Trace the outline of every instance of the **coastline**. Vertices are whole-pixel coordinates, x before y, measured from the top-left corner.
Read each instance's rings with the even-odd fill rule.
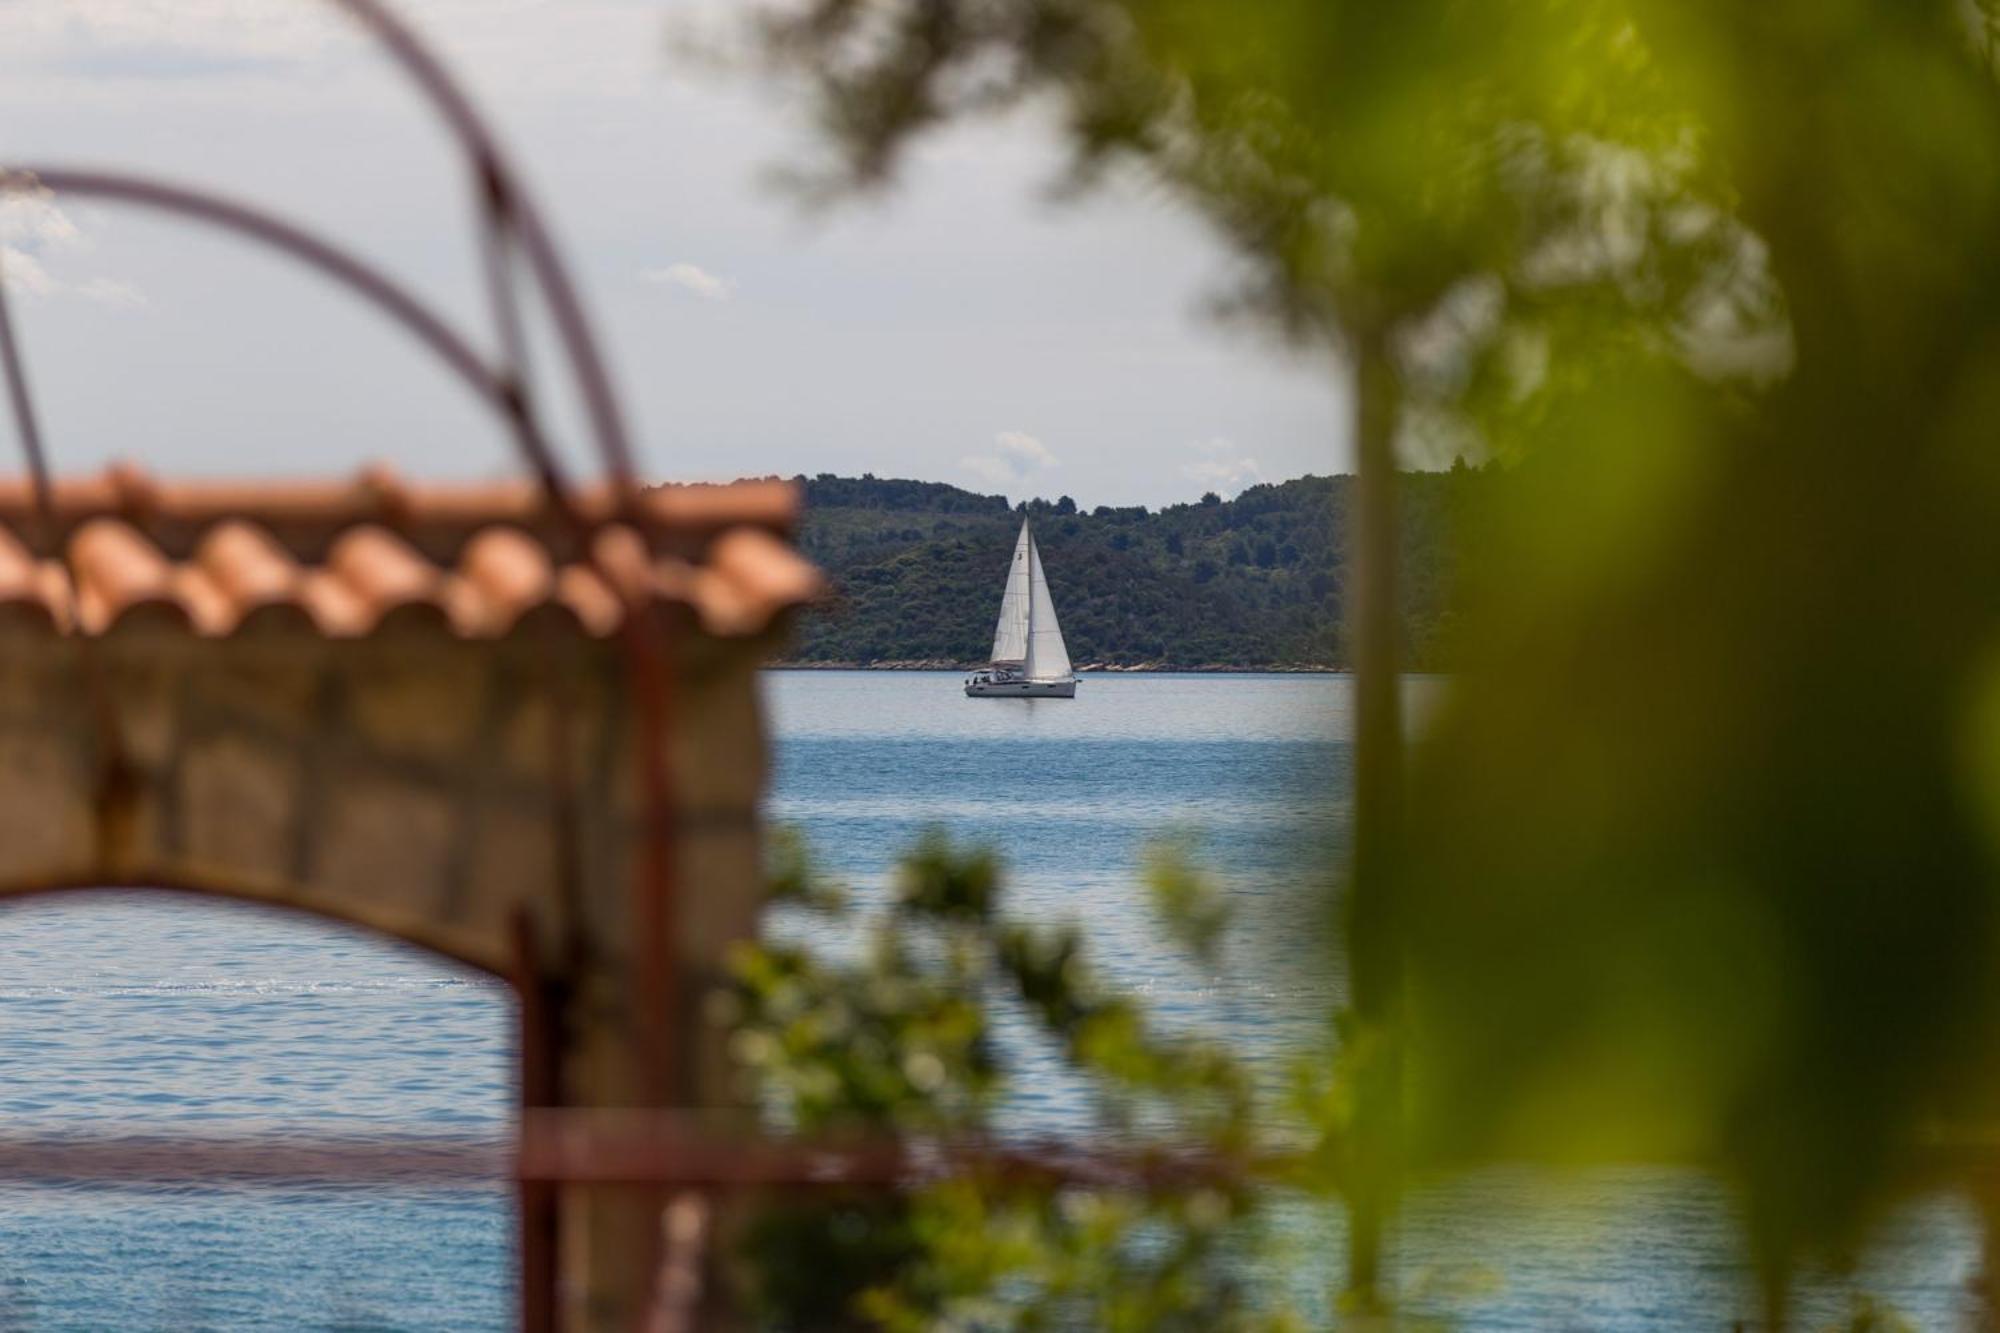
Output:
[[[1210,663],[1196,665],[1151,663],[1129,665],[1088,663],[1074,667],[1076,675],[1097,674],[1350,674],[1350,667],[1322,664],[1232,664]],[[967,664],[945,659],[914,659],[869,662],[785,660],[769,663],[764,669],[778,671],[865,671],[966,672],[985,666],[984,662]]]

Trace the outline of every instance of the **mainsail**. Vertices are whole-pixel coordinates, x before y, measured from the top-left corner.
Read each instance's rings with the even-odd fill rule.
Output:
[[[1029,651],[1031,540],[1028,523],[1024,520],[1013,555],[994,638],[991,660],[995,666],[1021,666]]]
[[[1024,673],[1030,681],[1064,680],[1072,677],[1072,666],[1059,626],[1053,602],[1036,545],[1029,535],[1024,521],[1023,540],[1028,544],[1029,590],[1028,631]]]

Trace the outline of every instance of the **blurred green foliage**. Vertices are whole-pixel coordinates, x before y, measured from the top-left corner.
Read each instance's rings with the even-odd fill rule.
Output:
[[[1076,183],[1137,173],[1210,222],[1242,264],[1233,306],[1355,365],[1363,462],[1386,420],[1407,457],[1441,449],[1503,458],[1513,471],[1466,578],[1454,696],[1423,742],[1404,817],[1386,804],[1396,847],[1370,861],[1367,967],[1400,991],[1393,1044],[1413,1159],[1668,1157],[1715,1165],[1740,1184],[1771,1323],[1783,1323],[1788,1271],[1805,1250],[1848,1246],[1902,1183],[1925,1136],[1994,1114],[2000,766],[2000,115],[1991,0],[1263,0],[816,0],[769,20],[766,49],[814,94],[842,187],[887,180],[913,136],[956,118],[1031,103],[1051,113],[1074,149]]]
[[[1916,1333],[1915,1326],[1895,1312],[1864,1296],[1858,1299],[1851,1314],[1839,1323],[1827,1327],[1826,1333]]]
[[[1143,869],[1158,917],[1177,943],[1206,965],[1213,967],[1219,962],[1220,947],[1228,919],[1228,906],[1217,884],[1196,864],[1197,841],[1192,834],[1156,843],[1147,849]]]
[[[1983,749],[1974,718],[2000,626],[2000,472],[1996,472],[2000,99],[1958,5],[1632,5],[1633,17],[1766,261],[1785,314],[1786,373],[1757,393],[1716,385],[1691,366],[1624,356],[1568,390],[1538,423],[1466,606],[1468,666],[1419,769],[1401,921],[1418,976],[1419,1132],[1440,1155],[1672,1156],[1719,1164],[1740,1182],[1773,1318],[1784,1314],[1784,1274],[1802,1249],[1853,1245],[1932,1128],[1992,1112],[1996,851],[1979,811],[1992,796],[1967,763]]]
[[[914,1148],[992,1144],[991,1113],[1009,1084],[995,1054],[995,1024],[1018,1015],[1088,1089],[1103,1138],[1085,1147],[1143,1160],[1149,1150],[1226,1169],[1108,1184],[1065,1182],[1046,1172],[975,1170],[895,1195],[859,1193],[767,1204],[745,1228],[745,1278],[753,1307],[775,1327],[921,1329],[978,1327],[1226,1330],[1291,1328],[1281,1297],[1249,1289],[1265,1200],[1253,1187],[1249,1155],[1259,1120],[1247,1072],[1216,1046],[1159,1032],[1132,1000],[1108,990],[1089,969],[1079,931],[1007,922],[1001,912],[999,865],[989,852],[959,849],[932,833],[898,867],[892,906],[874,923],[859,922],[831,891],[801,888],[800,863],[791,851],[777,865],[781,902],[812,905],[821,922],[860,927],[870,943],[852,961],[830,961],[803,945],[768,943],[739,947],[730,964],[735,983],[722,1007],[734,1051],[767,1111],[782,1126],[816,1139],[903,1134]],[[1164,915],[1189,939],[1209,942],[1221,925],[1216,895],[1180,848],[1154,858]],[[1315,1172],[1293,1170],[1292,1184],[1315,1185]]]

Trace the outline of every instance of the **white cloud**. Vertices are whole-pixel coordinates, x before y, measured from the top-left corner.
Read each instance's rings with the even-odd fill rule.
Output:
[[[0,194],[0,274],[13,290],[37,298],[71,295],[102,305],[127,307],[144,304],[143,294],[129,284],[99,275],[75,282],[57,272],[56,256],[75,256],[90,249],[88,237],[45,190],[21,190]]]
[[[0,244],[0,275],[11,289],[35,297],[53,296],[60,286],[44,265],[34,254],[13,245]]]
[[[733,295],[736,285],[734,281],[714,274],[692,263],[678,262],[667,266],[644,269],[641,273],[642,280],[650,284],[677,288],[707,301],[726,301]]]
[[[1257,460],[1244,454],[1233,441],[1218,437],[1190,445],[1190,450],[1198,456],[1196,460],[1183,464],[1180,470],[1182,475],[1208,488],[1233,494],[1265,480]]]
[[[1002,456],[1012,461],[1023,471],[1033,468],[1051,468],[1059,465],[1055,457],[1039,439],[1021,432],[1007,431],[996,435],[996,446]]]
[[[0,199],[0,241],[22,247],[75,246],[82,242],[82,232],[55,202],[51,192],[37,188],[9,192]]]
[[[969,473],[995,486],[1010,487],[1025,480],[1035,473],[1061,466],[1052,452],[1036,437],[1017,431],[1004,431],[997,434],[992,452],[962,457],[959,465]]]

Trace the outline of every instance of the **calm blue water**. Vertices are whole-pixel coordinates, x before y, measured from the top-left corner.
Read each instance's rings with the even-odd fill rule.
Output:
[[[0,911],[0,1133],[90,1130],[285,1133],[393,1128],[503,1132],[512,1104],[511,1003],[504,991],[427,956],[306,919],[185,897],[94,894],[23,902]],[[0,1329],[502,1329],[509,1321],[510,1212],[501,1190],[288,1190],[220,1184],[151,1190],[93,1185],[0,1189]]]
[[[824,867],[870,902],[896,853],[929,823],[1001,848],[1009,865],[1009,909],[1030,918],[1084,920],[1101,970],[1146,997],[1162,1021],[1215,1034],[1270,1069],[1316,1040],[1344,985],[1312,888],[1345,837],[1347,682],[1331,677],[1088,677],[1075,701],[965,700],[948,674],[778,673],[766,681],[778,746],[771,815],[804,830]],[[0,1133],[78,1128],[175,1130],[504,1132],[511,1102],[511,1005],[503,990],[440,962],[336,927],[185,898],[102,894],[36,901],[0,910]],[[509,1327],[511,1216],[500,1189],[281,1190],[222,1182],[173,1190],[96,1186],[0,1188],[0,1330],[192,1329],[499,1330]],[[1420,1195],[1410,1211],[1399,1271],[1410,1300],[1471,1330],[1726,1330],[1742,1304],[1725,1199],[1702,1182],[1669,1172],[1622,1171],[1566,1180],[1499,1172]],[[1956,1329],[1975,1250],[1965,1210],[1943,1199],[1908,1212],[1879,1242],[1858,1282],[1929,1329]],[[1148,842],[1172,834],[1195,836],[1205,858],[1224,867],[1237,921],[1217,975],[1161,946],[1133,871]],[[1026,1132],[1072,1132],[1088,1124],[1082,1102],[1045,1055],[1026,1045],[1009,1123]],[[1301,1259],[1338,1251],[1338,1220],[1302,1215],[1293,1233]],[[1839,1315],[1847,1287],[1828,1279],[1808,1293],[1815,1322]],[[1411,682],[1415,710],[1440,685]]]

